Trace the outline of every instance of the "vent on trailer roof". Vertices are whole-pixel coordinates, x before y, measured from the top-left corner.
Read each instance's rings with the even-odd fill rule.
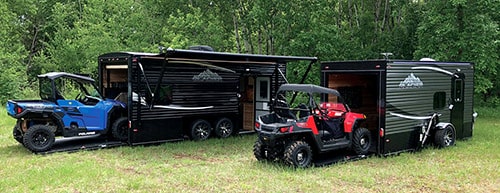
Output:
[[[437,61],[435,59],[429,58],[421,58],[420,61]]]
[[[212,47],[204,45],[198,45],[194,46],[191,46],[187,49],[192,50],[207,51],[213,51],[211,52],[215,51]]]

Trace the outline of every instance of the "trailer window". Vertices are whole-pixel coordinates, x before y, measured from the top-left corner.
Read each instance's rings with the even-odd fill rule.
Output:
[[[170,85],[166,85],[168,86],[161,86],[159,90],[158,96],[160,96],[157,99],[156,104],[161,105],[170,105],[172,102],[172,86]]]
[[[268,90],[268,84],[267,80],[262,80],[259,82],[260,86],[259,95],[261,99],[265,100],[268,99],[268,94],[269,96],[268,92],[269,88]]]
[[[443,108],[445,107],[446,103],[446,93],[444,92],[436,92],[435,94],[434,92],[433,106],[434,110],[444,109]]]
[[[454,102],[461,102],[463,97],[463,80],[461,79],[457,79],[454,81],[454,85],[453,98]]]

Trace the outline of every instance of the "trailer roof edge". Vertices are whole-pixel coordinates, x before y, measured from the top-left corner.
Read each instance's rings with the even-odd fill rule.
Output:
[[[103,57],[124,56],[137,56],[160,57],[164,58],[167,54],[168,57],[189,58],[217,59],[223,59],[229,61],[233,60],[246,61],[273,61],[279,63],[285,63],[295,61],[309,61],[314,62],[318,61],[318,57],[294,56],[266,55],[254,54],[244,54],[238,53],[220,52],[204,51],[196,50],[172,49],[166,51],[166,53],[157,54],[153,53],[133,52],[112,52],[103,54],[98,56],[99,58]]]

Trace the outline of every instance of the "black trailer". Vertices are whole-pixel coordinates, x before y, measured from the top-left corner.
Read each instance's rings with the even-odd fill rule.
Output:
[[[250,132],[254,131],[254,124],[256,117],[269,112],[269,104],[272,97],[280,85],[287,82],[285,77],[287,62],[301,61],[310,66],[318,60],[314,57],[278,56],[228,53],[203,50],[193,50],[173,49],[169,48],[158,54],[149,53],[121,52],[107,53],[99,56],[99,87],[106,98],[115,98],[126,104],[128,109],[129,133],[128,143],[134,145],[179,140],[190,138],[196,140],[202,140],[214,135],[223,138],[235,133]]]
[[[387,155],[407,151],[417,150],[425,144],[433,142],[440,146],[454,145],[455,140],[472,137],[474,121],[476,114],[473,110],[474,70],[472,63],[462,62],[437,62],[432,60],[412,61],[382,60],[371,60],[367,61],[334,61],[321,63],[321,82],[322,86],[336,89],[342,94],[350,108],[354,111],[366,114],[367,118],[365,123],[372,133],[375,145],[372,149],[377,155]],[[439,137],[444,138],[439,142]]]

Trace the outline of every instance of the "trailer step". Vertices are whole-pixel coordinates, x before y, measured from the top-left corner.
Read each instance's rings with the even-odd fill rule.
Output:
[[[314,165],[317,167],[321,167],[339,163],[344,163],[346,162],[359,160],[367,158],[375,154],[361,155],[355,155],[354,153],[346,151],[347,150],[340,150],[336,151],[332,151],[327,153],[323,153],[318,155],[314,158]]]
[[[43,152],[39,152],[36,154],[48,154],[60,152],[74,152],[86,150],[94,150],[115,147],[127,145],[127,143],[116,140],[109,140],[108,138],[100,136],[87,136],[85,137],[63,138],[56,140],[52,148],[48,151]]]

